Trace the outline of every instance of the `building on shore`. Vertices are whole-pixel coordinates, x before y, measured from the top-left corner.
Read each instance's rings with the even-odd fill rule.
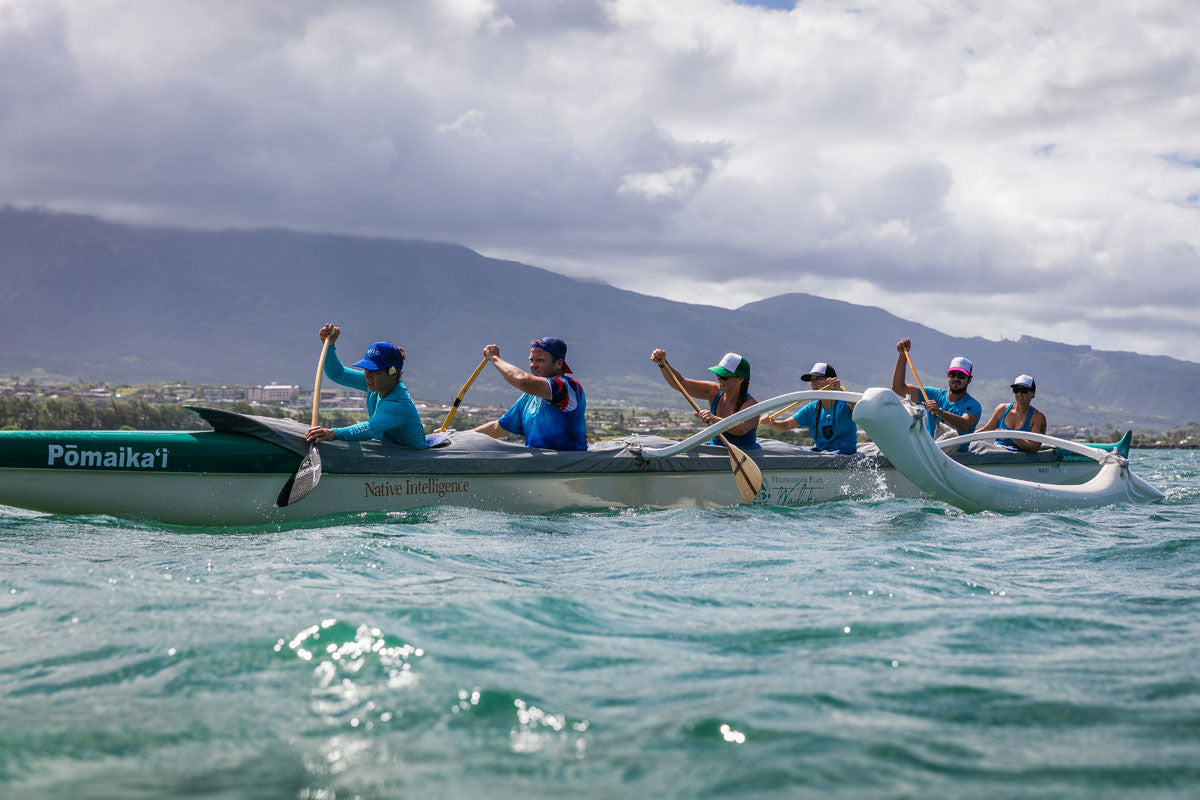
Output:
[[[271,383],[263,386],[250,386],[245,389],[245,399],[249,402],[263,404],[285,404],[295,402],[300,397],[300,387],[296,385],[288,385]]]

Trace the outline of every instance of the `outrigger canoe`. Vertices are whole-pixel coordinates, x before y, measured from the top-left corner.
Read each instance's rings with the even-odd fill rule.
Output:
[[[191,406],[213,429],[195,432],[81,431],[0,432],[0,504],[56,514],[109,516],[191,526],[251,526],[298,522],[344,514],[399,511],[424,506],[447,505],[522,513],[638,507],[657,508],[733,506],[741,502],[725,448],[706,444],[714,433],[796,401],[861,398],[856,394],[805,390],[782,395],[734,415],[680,443],[649,435],[594,443],[587,452],[559,452],[529,448],[471,432],[452,432],[444,445],[419,452],[377,442],[329,442],[319,445],[323,473],[317,485],[303,500],[281,507],[277,499],[307,451],[302,423]],[[851,498],[921,497],[925,492],[870,446],[853,456],[822,454],[776,440],[762,440],[762,449],[747,451],[762,472],[762,488],[754,503],[794,506]],[[1097,461],[1064,450],[1048,449],[1038,453],[970,452],[949,456],[955,463],[986,474],[1053,485],[1083,485],[1099,473]]]

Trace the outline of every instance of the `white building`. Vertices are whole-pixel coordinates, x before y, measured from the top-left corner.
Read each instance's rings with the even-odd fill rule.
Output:
[[[247,387],[245,393],[245,400],[254,403],[292,403],[299,397],[300,387],[296,385],[270,384],[263,386],[255,386]]]

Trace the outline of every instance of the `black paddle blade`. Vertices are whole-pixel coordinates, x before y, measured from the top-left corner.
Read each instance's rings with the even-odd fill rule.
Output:
[[[320,455],[315,445],[310,445],[308,452],[300,464],[295,474],[289,478],[280,493],[276,503],[280,508],[296,503],[308,495],[317,485],[321,477],[322,467]]]

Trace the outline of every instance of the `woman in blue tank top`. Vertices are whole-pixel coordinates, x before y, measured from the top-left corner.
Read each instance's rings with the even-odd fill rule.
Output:
[[[717,378],[716,382],[687,379],[667,363],[665,350],[655,348],[650,358],[660,369],[665,381],[674,388],[666,370],[671,370],[679,384],[693,397],[708,401],[710,409],[697,412],[696,416],[708,426],[732,415],[742,408],[754,405],[757,401],[748,391],[750,376],[750,366],[748,360],[735,353],[727,353],[718,364],[708,368]],[[758,416],[726,430],[723,435],[732,444],[742,449],[757,449],[761,447],[757,442],[757,429],[759,421]],[[718,439],[714,438],[711,444],[720,444]]]
[[[987,423],[980,431],[1001,430],[1025,431],[1044,434],[1046,430],[1046,419],[1043,413],[1034,408],[1031,404],[1033,398],[1036,394],[1036,383],[1033,377],[1023,373],[1017,377],[1011,386],[1014,396],[1012,403],[998,405]],[[1036,453],[1040,447],[1040,443],[1030,440],[1004,438],[996,440],[996,444],[1013,451]]]

